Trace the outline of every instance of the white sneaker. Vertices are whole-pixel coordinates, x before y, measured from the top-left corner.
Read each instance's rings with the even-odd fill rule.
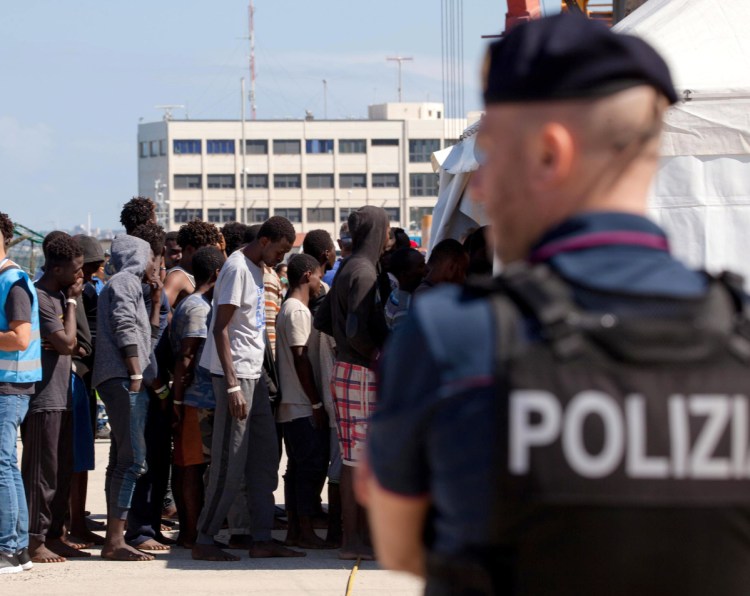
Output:
[[[19,573],[23,571],[23,569],[20,564],[15,554],[8,554],[4,552],[0,551],[0,574],[6,574]]]

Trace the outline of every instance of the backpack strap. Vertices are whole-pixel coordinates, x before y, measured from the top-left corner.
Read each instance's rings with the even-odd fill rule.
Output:
[[[725,271],[715,276],[705,273],[708,277],[722,285],[732,298],[736,311],[736,316],[733,335],[730,339],[729,346],[734,355],[745,362],[750,362],[750,298],[747,294],[744,287],[744,277],[731,271]]]
[[[584,348],[584,338],[582,333],[583,321],[586,316],[574,303],[571,291],[567,284],[546,265],[529,266],[523,262],[508,267],[500,279],[505,292],[518,306],[522,312],[529,314],[539,322],[543,337],[550,342],[556,355],[562,359],[574,358]]]

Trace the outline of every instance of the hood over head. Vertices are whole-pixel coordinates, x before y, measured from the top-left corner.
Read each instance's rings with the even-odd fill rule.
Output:
[[[353,256],[363,256],[374,264],[378,262],[383,251],[386,233],[389,228],[389,219],[384,209],[373,206],[364,206],[349,215],[348,222],[353,245],[352,252]]]
[[[121,235],[114,239],[111,246],[111,257],[110,261],[115,272],[129,272],[141,278],[145,272],[151,256],[151,249],[149,244],[145,240],[128,235]]]

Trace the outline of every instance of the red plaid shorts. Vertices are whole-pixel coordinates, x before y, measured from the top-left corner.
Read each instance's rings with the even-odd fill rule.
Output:
[[[338,435],[341,448],[343,464],[353,466],[361,457],[361,452],[364,447],[369,419],[374,410],[376,401],[376,379],[374,371],[362,366],[337,361],[332,372],[331,388],[335,409]]]

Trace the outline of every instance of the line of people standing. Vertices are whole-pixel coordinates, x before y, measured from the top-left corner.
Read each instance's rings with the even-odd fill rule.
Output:
[[[375,406],[375,363],[389,329],[406,311],[424,273],[424,257],[391,231],[384,210],[367,206],[355,212],[341,231],[339,260],[330,234],[320,229],[306,234],[303,253],[288,260],[284,285],[274,269],[283,262],[297,237],[293,225],[280,216],[259,225],[228,224],[221,231],[213,224],[196,220],[167,235],[156,222],[154,202],[138,197],[125,204],[120,217],[126,233],[113,240],[105,285],[101,281],[105,256],[97,239],[54,232],[44,240],[45,267],[36,284],[4,255],[0,255],[0,296],[4,301],[0,337],[0,392],[2,396],[2,477],[0,498],[12,505],[0,515],[0,552],[5,573],[90,554],[83,549],[100,544],[105,559],[142,561],[177,544],[191,549],[195,559],[236,560],[226,549],[243,548],[253,557],[303,556],[301,549],[341,547],[341,558],[372,557],[364,516],[354,500],[352,469],[359,459],[369,416]],[[92,468],[97,395],[104,404],[111,429],[111,449],[105,484],[107,504],[106,537],[102,538],[85,512],[88,473]],[[289,460],[284,476],[288,534],[284,545],[271,539],[277,512],[274,502],[282,440]],[[464,252],[451,269],[456,280],[439,273],[452,253],[437,246],[430,263],[434,281],[460,281]],[[164,534],[161,516],[171,487],[181,530],[175,542]],[[13,224],[5,214],[0,218],[5,248],[13,235]],[[24,446],[20,477],[17,470],[15,440],[20,427]],[[322,511],[320,495],[328,478],[328,516]],[[226,525],[231,531],[226,547],[215,538]],[[328,533],[324,540],[314,531],[327,521]],[[388,305],[397,310],[386,320]]]

